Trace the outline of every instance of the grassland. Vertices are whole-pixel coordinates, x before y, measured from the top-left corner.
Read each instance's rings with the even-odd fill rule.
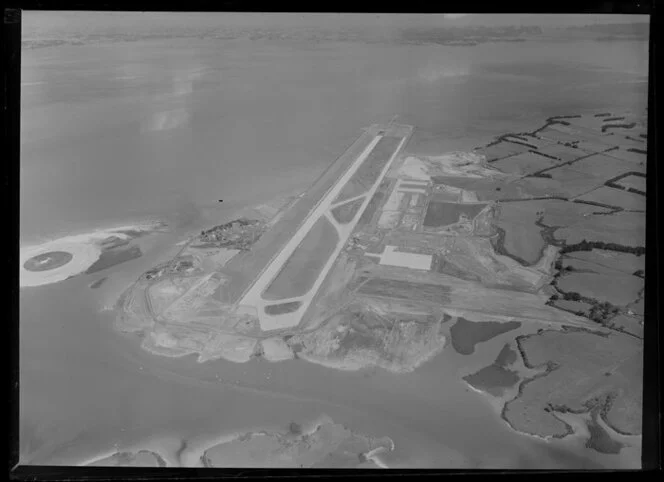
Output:
[[[500,205],[497,224],[505,233],[501,243],[497,242],[495,246],[504,248],[505,254],[512,256],[528,265],[534,264],[541,256],[545,243],[540,233],[541,228],[535,224],[546,204],[541,201],[505,202]],[[502,250],[497,248],[498,253]]]
[[[582,272],[572,272],[561,277],[558,281],[557,286],[564,292],[574,292],[599,301],[608,301],[615,305],[621,306],[625,306],[637,299],[638,294],[643,287],[643,280],[635,276],[619,274],[602,274]]]
[[[625,434],[641,434],[641,397],[642,345],[638,340],[622,334],[599,334],[582,330],[565,330],[561,331],[547,331],[534,335],[517,338],[519,349],[527,367],[542,370],[541,374],[521,383],[519,396],[505,405],[503,416],[512,427],[518,431],[543,437],[563,437],[571,432],[571,427],[555,416],[555,412],[584,413],[597,408],[605,422],[617,432]]]
[[[617,212],[610,215],[599,215],[591,216],[579,221],[560,228],[555,233],[556,238],[562,240],[567,244],[575,244],[584,240],[595,241],[611,242],[626,246],[643,246],[645,242],[645,213],[625,212]]]
[[[331,211],[334,218],[338,223],[342,224],[346,224],[350,222],[354,218],[365,199],[361,198],[354,201],[351,201],[335,208]]]
[[[554,166],[558,161],[548,157],[531,152],[523,153],[498,160],[493,163],[493,167],[495,167],[506,173],[513,173],[521,175],[529,174]]]
[[[308,233],[263,294],[264,299],[276,300],[305,295],[311,288],[321,270],[336,247],[339,239],[336,229],[322,216]]]
[[[622,179],[617,183],[625,189],[635,189],[642,192],[646,192],[646,178],[642,176],[634,175],[629,176]]]
[[[580,201],[584,201],[594,203],[601,205],[617,207],[627,210],[636,210],[645,211],[645,198],[638,194],[603,186],[577,198]]]
[[[554,306],[563,310],[583,316],[587,316],[590,312],[592,305],[588,303],[563,299],[557,299],[552,302],[552,306]]]
[[[275,315],[289,313],[296,311],[300,306],[302,302],[296,301],[292,302],[288,302],[279,304],[269,305],[264,308],[267,314]]]
[[[609,273],[618,271],[625,274],[633,274],[638,271],[645,270],[646,265],[645,260],[645,256],[640,256],[630,253],[625,253],[599,249],[593,249],[589,251],[577,251],[566,254],[563,263],[563,267],[572,266],[576,269],[587,269],[599,272],[605,272]]]
[[[380,204],[385,197],[385,193],[383,190],[383,185],[374,193],[365,210],[360,217],[358,222],[358,226],[365,226],[371,222]]]
[[[597,183],[601,184],[605,180],[624,173],[632,169],[631,163],[603,154],[595,154],[583,158],[571,164],[570,168],[580,173],[588,175],[597,179]]]

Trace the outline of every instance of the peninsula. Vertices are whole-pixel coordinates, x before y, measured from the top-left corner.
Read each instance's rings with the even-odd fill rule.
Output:
[[[357,370],[377,366],[396,373],[410,372],[443,350],[448,343],[463,356],[472,356],[478,346],[498,336],[508,342],[496,363],[463,379],[490,398],[501,395],[502,417],[516,430],[545,438],[566,436],[570,428],[555,412],[591,412],[618,433],[640,434],[640,391],[643,309],[646,132],[644,114],[599,112],[550,118],[531,132],[508,133],[471,152],[453,152],[438,156],[418,156],[403,153],[414,127],[394,124],[370,126],[303,194],[258,216],[240,218],[195,235],[174,259],[145,273],[119,298],[116,328],[141,335],[142,348],[158,355],[176,357],[197,354],[199,363],[220,358],[240,363],[259,357],[271,362],[296,358],[342,370]],[[506,367],[517,358],[520,369]],[[575,376],[588,383],[570,382]]]

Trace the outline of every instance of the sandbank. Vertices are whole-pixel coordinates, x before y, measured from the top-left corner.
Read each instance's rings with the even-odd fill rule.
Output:
[[[62,281],[84,272],[99,260],[104,250],[104,241],[112,237],[128,240],[137,236],[126,233],[142,233],[155,230],[161,225],[158,223],[131,225],[100,229],[90,232],[70,235],[48,241],[38,245],[24,246],[20,248],[19,263],[20,287],[34,287]],[[62,252],[71,254],[71,259],[65,264],[49,270],[39,271],[30,271],[23,266],[34,257],[53,252]]]

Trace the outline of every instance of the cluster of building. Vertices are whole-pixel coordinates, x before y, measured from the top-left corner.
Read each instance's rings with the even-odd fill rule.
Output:
[[[239,219],[232,222],[217,226],[205,231],[201,231],[200,240],[204,243],[213,243],[218,246],[242,250],[248,250],[251,245],[255,243],[262,234],[264,230],[264,226],[260,221],[244,219]]]

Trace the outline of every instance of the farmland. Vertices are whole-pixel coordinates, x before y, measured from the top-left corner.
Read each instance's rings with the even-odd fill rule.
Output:
[[[616,305],[625,306],[635,300],[643,286],[643,280],[635,276],[620,274],[602,274],[583,272],[575,272],[565,275],[560,278],[557,285],[563,292],[575,292],[600,301],[609,301]]]
[[[632,434],[641,432],[641,398],[642,348],[639,342],[625,335],[616,334],[602,335],[586,331],[570,331],[565,332],[547,331],[536,335],[518,338],[519,348],[528,368],[541,368],[541,374],[522,383],[519,396],[505,405],[503,415],[510,425],[519,431],[543,437],[562,437],[570,433],[570,426],[555,416],[555,411],[583,413],[595,408],[599,409],[605,422],[619,433]],[[569,382],[578,379],[578,384]]]
[[[645,198],[641,195],[604,186],[577,198],[580,201],[595,203],[600,205],[618,207],[627,210],[645,210]]]
[[[642,176],[631,175],[622,179],[617,183],[621,186],[626,189],[635,189],[642,192],[646,192],[646,178]]]

